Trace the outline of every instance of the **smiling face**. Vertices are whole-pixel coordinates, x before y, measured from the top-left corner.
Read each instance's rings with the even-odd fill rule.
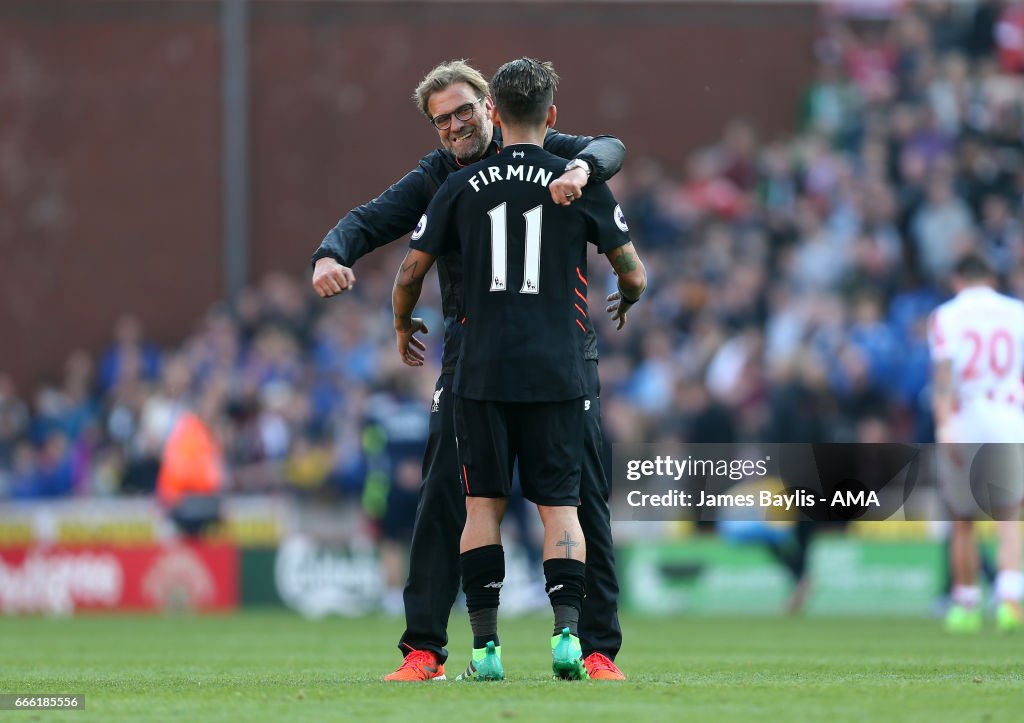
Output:
[[[458,82],[431,94],[427,103],[427,109],[431,119],[446,114],[451,114],[449,127],[443,130],[437,130],[442,145],[456,156],[461,163],[472,163],[481,158],[489,145],[493,134],[493,127],[490,116],[492,105],[490,98],[486,97],[481,101],[476,92],[468,83]],[[455,111],[468,104],[473,106],[473,114],[469,119],[464,121],[455,116]]]

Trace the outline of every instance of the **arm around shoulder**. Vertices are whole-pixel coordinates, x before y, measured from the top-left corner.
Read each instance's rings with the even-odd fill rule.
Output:
[[[626,150],[621,140],[611,135],[587,136],[570,135],[551,130],[545,139],[544,148],[550,152],[568,159],[580,159],[588,164],[590,171],[590,181],[604,182],[619,172],[624,161]]]
[[[392,242],[413,230],[437,189],[437,181],[429,175],[431,155],[428,155],[412,170],[374,199],[349,211],[325,236],[312,259],[314,266],[321,258],[333,258],[340,266],[351,267],[360,258],[377,248]]]
[[[597,136],[579,153],[577,157],[590,163],[591,169],[591,180],[602,182],[606,181],[618,173],[625,159],[626,149],[621,140],[613,136]]]

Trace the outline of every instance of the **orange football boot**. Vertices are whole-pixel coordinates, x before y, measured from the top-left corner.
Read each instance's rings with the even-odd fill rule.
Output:
[[[413,682],[446,680],[444,666],[438,662],[437,656],[432,652],[424,650],[413,650],[406,656],[398,669],[384,678],[385,681]]]
[[[585,658],[584,664],[589,675],[592,680],[626,680],[626,677],[610,658],[600,653],[594,652]]]

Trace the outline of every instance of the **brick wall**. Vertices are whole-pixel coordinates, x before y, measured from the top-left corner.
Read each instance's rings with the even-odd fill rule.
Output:
[[[250,8],[251,270],[254,279],[273,269],[307,276],[309,256],[324,233],[351,207],[369,199],[407,171],[436,144],[436,136],[409,98],[424,72],[441,60],[464,56],[489,74],[503,61],[526,54],[552,60],[564,80],[557,98],[560,131],[614,134],[625,140],[631,157],[653,153],[680,167],[688,148],[717,139],[723,122],[734,116],[751,117],[766,136],[791,131],[800,93],[810,77],[816,11],[812,5],[645,2],[498,3],[252,1]],[[69,351],[79,347],[100,351],[118,313],[137,312],[158,342],[173,344],[223,292],[221,258],[219,3],[210,1],[8,0],[0,4],[0,365],[27,384],[58,371]]]

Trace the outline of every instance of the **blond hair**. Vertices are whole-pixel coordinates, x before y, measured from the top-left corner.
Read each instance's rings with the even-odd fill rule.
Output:
[[[480,97],[489,95],[489,89],[487,81],[481,73],[470,65],[463,59],[444,62],[436,66],[423,78],[414,91],[413,99],[419,109],[429,118],[428,102],[432,94],[442,91],[455,84],[462,82],[466,83],[474,89]]]

